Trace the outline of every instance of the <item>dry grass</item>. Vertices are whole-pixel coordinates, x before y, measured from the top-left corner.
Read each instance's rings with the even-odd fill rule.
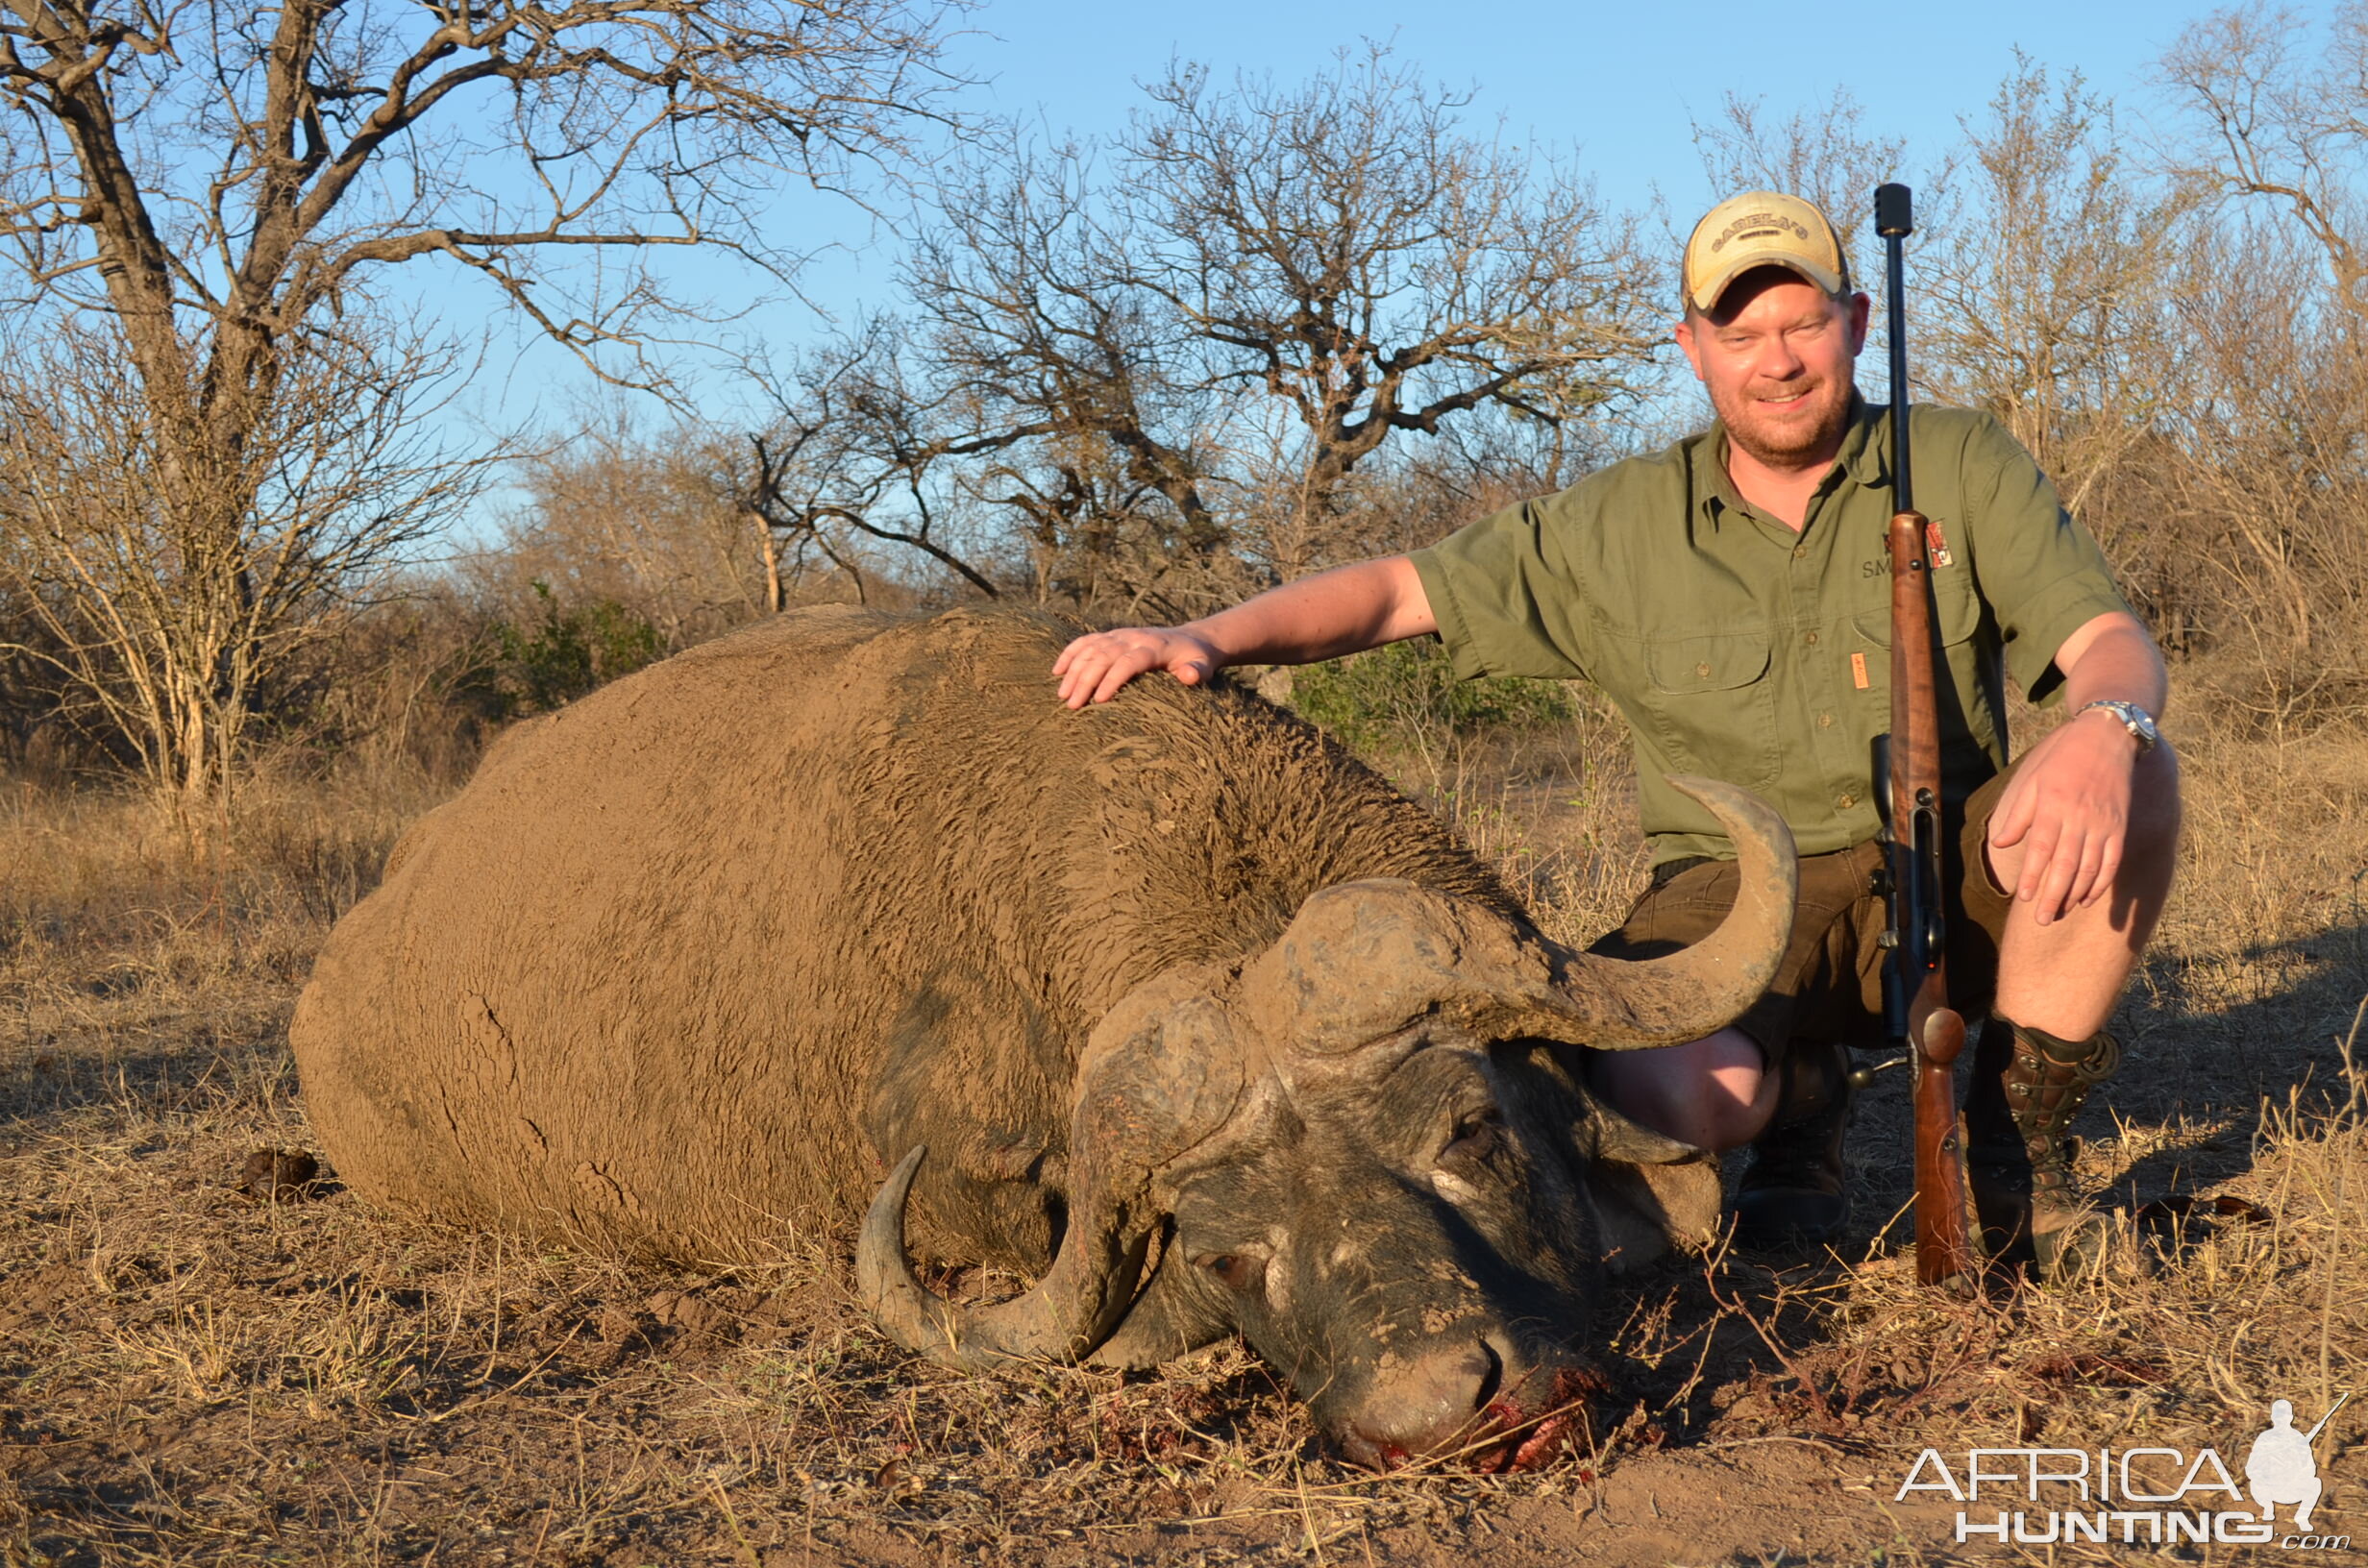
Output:
[[[1624,723],[1607,698],[1588,688],[1573,686],[1571,722],[1543,727],[1460,734],[1443,725],[1418,722],[1399,724],[1394,732],[1397,744],[1373,759],[1399,788],[1424,801],[1497,869],[1509,886],[1539,917],[1548,935],[1579,946],[1622,919],[1649,864],[1637,825],[1635,770],[1628,754]]]
[[[18,1564],[920,1562],[1441,1562],[1486,1551],[1495,1560],[1918,1562],[1998,1556],[1889,1501],[1918,1447],[2154,1443],[2239,1454],[2276,1394],[2311,1418],[2362,1378],[2368,1347],[2368,1262],[2356,1220],[2368,1187],[2368,1102],[2343,1049],[2368,989],[2368,739],[2220,734],[2184,726],[2192,832],[2183,889],[2123,1019],[2134,1064],[2084,1118],[2086,1173],[2124,1199],[2177,1190],[2243,1196],[2265,1221],[2195,1222],[2155,1276],[2080,1292],[2018,1291],[1971,1305],[1918,1290],[1892,1235],[1820,1265],[1773,1270],[1735,1257],[1677,1262],[1615,1293],[1602,1321],[1621,1396],[1594,1444],[1539,1477],[1361,1476],[1338,1468],[1253,1357],[1230,1347],[1147,1379],[1058,1369],[976,1381],[913,1362],[879,1340],[851,1305],[846,1235],[816,1236],[768,1268],[696,1278],[385,1219],[335,1190],[259,1202],[235,1186],[251,1151],[308,1143],[283,1031],[318,941],[433,788],[403,775],[260,788],[205,863],[137,804],[97,794],[0,793],[0,1563]],[[1629,789],[1606,715],[1591,711],[1569,734],[1412,748],[1394,773],[1440,805],[1566,936],[1588,936],[1617,919],[1640,867]],[[1852,1147],[1862,1214],[1889,1214],[1904,1196],[1900,1086],[1884,1080]],[[2356,1510],[2358,1401],[2319,1445],[2333,1527]]]

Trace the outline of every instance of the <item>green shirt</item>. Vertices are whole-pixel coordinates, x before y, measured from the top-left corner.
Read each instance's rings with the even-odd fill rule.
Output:
[[[1666,773],[1704,773],[1755,791],[1781,812],[1804,855],[1842,849],[1876,836],[1872,742],[1889,728],[1889,410],[1854,402],[1852,425],[1797,533],[1742,502],[1725,472],[1722,427],[1597,472],[1567,490],[1502,510],[1412,555],[1457,674],[1590,678],[1616,702],[1631,726],[1640,779],[1641,822],[1657,861],[1734,854],[1708,813],[1665,783]],[[1933,583],[1948,677],[1941,687],[1944,795],[1959,802],[2008,762],[2004,678],[2010,673],[2034,700],[2048,700],[2061,680],[2052,657],[2069,634],[2102,612],[2128,610],[2092,538],[2062,509],[2052,483],[1992,416],[1972,410],[1917,406],[1912,413],[1915,501],[1943,536]]]

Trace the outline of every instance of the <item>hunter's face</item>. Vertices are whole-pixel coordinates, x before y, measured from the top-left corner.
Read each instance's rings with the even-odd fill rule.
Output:
[[[1797,469],[1832,460],[1848,417],[1855,360],[1866,337],[1868,300],[1862,292],[1838,301],[1793,273],[1770,266],[1746,274],[1730,286],[1713,312],[1692,317],[1677,326],[1676,336],[1736,447],[1774,468]]]

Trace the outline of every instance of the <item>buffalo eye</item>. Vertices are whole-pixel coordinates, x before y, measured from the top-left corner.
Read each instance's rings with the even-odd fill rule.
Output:
[[[1496,1148],[1502,1134],[1503,1121],[1501,1114],[1494,1105],[1484,1105],[1466,1112],[1457,1121],[1451,1140],[1442,1152],[1440,1160],[1486,1160]]]
[[[1228,1289],[1238,1292],[1247,1291],[1255,1286],[1263,1277],[1263,1262],[1247,1255],[1235,1253],[1203,1254],[1195,1260],[1196,1263],[1217,1277]]]

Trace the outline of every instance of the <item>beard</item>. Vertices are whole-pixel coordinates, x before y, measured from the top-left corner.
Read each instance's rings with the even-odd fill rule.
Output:
[[[1737,392],[1711,391],[1714,408],[1724,425],[1730,441],[1751,457],[1777,470],[1796,470],[1832,460],[1849,420],[1852,384],[1847,380],[1747,386]],[[1798,393],[1800,401],[1781,408],[1765,401],[1770,393]]]

